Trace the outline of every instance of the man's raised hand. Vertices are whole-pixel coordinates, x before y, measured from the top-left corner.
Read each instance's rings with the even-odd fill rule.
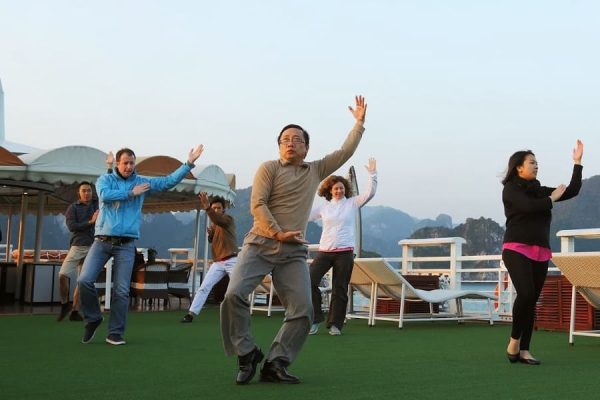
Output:
[[[200,202],[200,207],[205,210],[207,210],[210,206],[208,195],[206,192],[202,192],[198,195]]]
[[[367,109],[367,105],[363,96],[359,95],[355,97],[355,102],[356,104],[354,109],[352,106],[348,106],[349,111],[350,111],[356,120],[361,122],[365,122],[366,113]]]
[[[204,146],[201,144],[195,147],[196,148],[191,149],[188,155],[188,161],[190,164],[194,164],[195,162],[200,156],[203,152]]]

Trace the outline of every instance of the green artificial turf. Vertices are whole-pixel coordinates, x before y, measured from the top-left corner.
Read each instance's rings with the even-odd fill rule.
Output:
[[[393,322],[378,322],[376,327],[368,327],[365,320],[350,320],[340,337],[329,336],[323,326],[318,335],[311,336],[290,371],[302,379],[302,384],[289,386],[258,382],[258,375],[248,386],[238,386],[234,382],[237,367],[235,358],[224,356],[220,339],[217,308],[208,308],[190,324],[178,323],[184,312],[131,312],[129,318],[125,346],[112,346],[105,343],[108,315],[91,344],[80,344],[84,324],[67,321],[56,323],[54,315],[20,315],[0,317],[0,399],[75,399],[80,400],[105,399],[275,399],[279,400],[348,399],[595,399],[600,391],[600,339],[577,337],[575,346],[568,346],[566,332],[534,332],[532,352],[544,362],[540,367],[509,363],[504,355],[509,333],[509,325],[488,326],[480,323],[457,324],[450,322],[408,324],[401,330]],[[253,334],[265,352],[282,322],[282,313],[269,317],[259,312],[252,319]]]

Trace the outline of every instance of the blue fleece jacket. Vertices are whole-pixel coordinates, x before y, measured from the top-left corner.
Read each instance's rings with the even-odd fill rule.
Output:
[[[126,179],[116,173],[102,175],[95,184],[100,204],[100,212],[95,225],[95,235],[119,236],[139,239],[142,210],[145,194],[133,197],[132,190],[137,184],[150,183],[150,189],[147,193],[163,191],[173,188],[185,177],[192,167],[187,163],[185,163],[169,175],[164,177],[149,178],[138,176],[135,172]]]

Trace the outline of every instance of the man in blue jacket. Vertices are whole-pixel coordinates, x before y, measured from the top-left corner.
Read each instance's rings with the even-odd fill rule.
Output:
[[[188,174],[203,151],[203,145],[190,150],[187,162],[166,177],[147,178],[139,176],[135,173],[136,155],[131,149],[125,148],[116,152],[116,166],[114,174],[105,174],[98,179],[96,186],[100,204],[100,211],[95,228],[95,239],[86,258],[78,281],[79,285],[82,312],[86,323],[82,343],[89,343],[93,338],[98,327],[103,320],[94,283],[107,261],[113,256],[113,292],[108,331],[106,342],[113,345],[122,345],[126,343],[123,336],[125,330],[128,310],[130,280],[134,262],[135,250],[134,240],[139,238],[143,202],[146,193],[168,190],[175,186]]]

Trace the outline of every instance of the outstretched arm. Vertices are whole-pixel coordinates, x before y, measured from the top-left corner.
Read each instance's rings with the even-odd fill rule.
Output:
[[[225,227],[232,223],[232,217],[228,215],[215,212],[210,206],[210,203],[208,195],[206,192],[202,192],[198,195],[200,202],[200,207],[205,210],[212,223],[221,227]]]
[[[549,195],[553,202],[567,200],[577,196],[581,188],[582,182],[582,169],[581,162],[583,154],[583,144],[579,138],[576,142],[576,146],[572,151],[574,164],[571,180],[568,186],[560,185]]]
[[[368,165],[365,166],[369,175],[368,180],[368,187],[366,191],[362,194],[355,197],[355,204],[359,207],[363,206],[374,197],[377,189],[377,177],[376,158],[369,158]]]
[[[168,176],[155,178],[150,178],[150,188],[149,190],[154,192],[167,190],[172,188],[177,185],[194,166],[194,162],[198,159],[203,152],[203,145],[201,144],[189,151],[187,162],[182,165]]]
[[[354,108],[350,106],[348,108],[356,120],[356,122],[354,126],[344,142],[341,148],[329,154],[319,161],[319,170],[320,178],[323,179],[334,172],[346,162],[354,153],[362,137],[364,130],[363,124],[365,120],[367,107],[364,97],[359,95],[355,97],[355,106]]]

